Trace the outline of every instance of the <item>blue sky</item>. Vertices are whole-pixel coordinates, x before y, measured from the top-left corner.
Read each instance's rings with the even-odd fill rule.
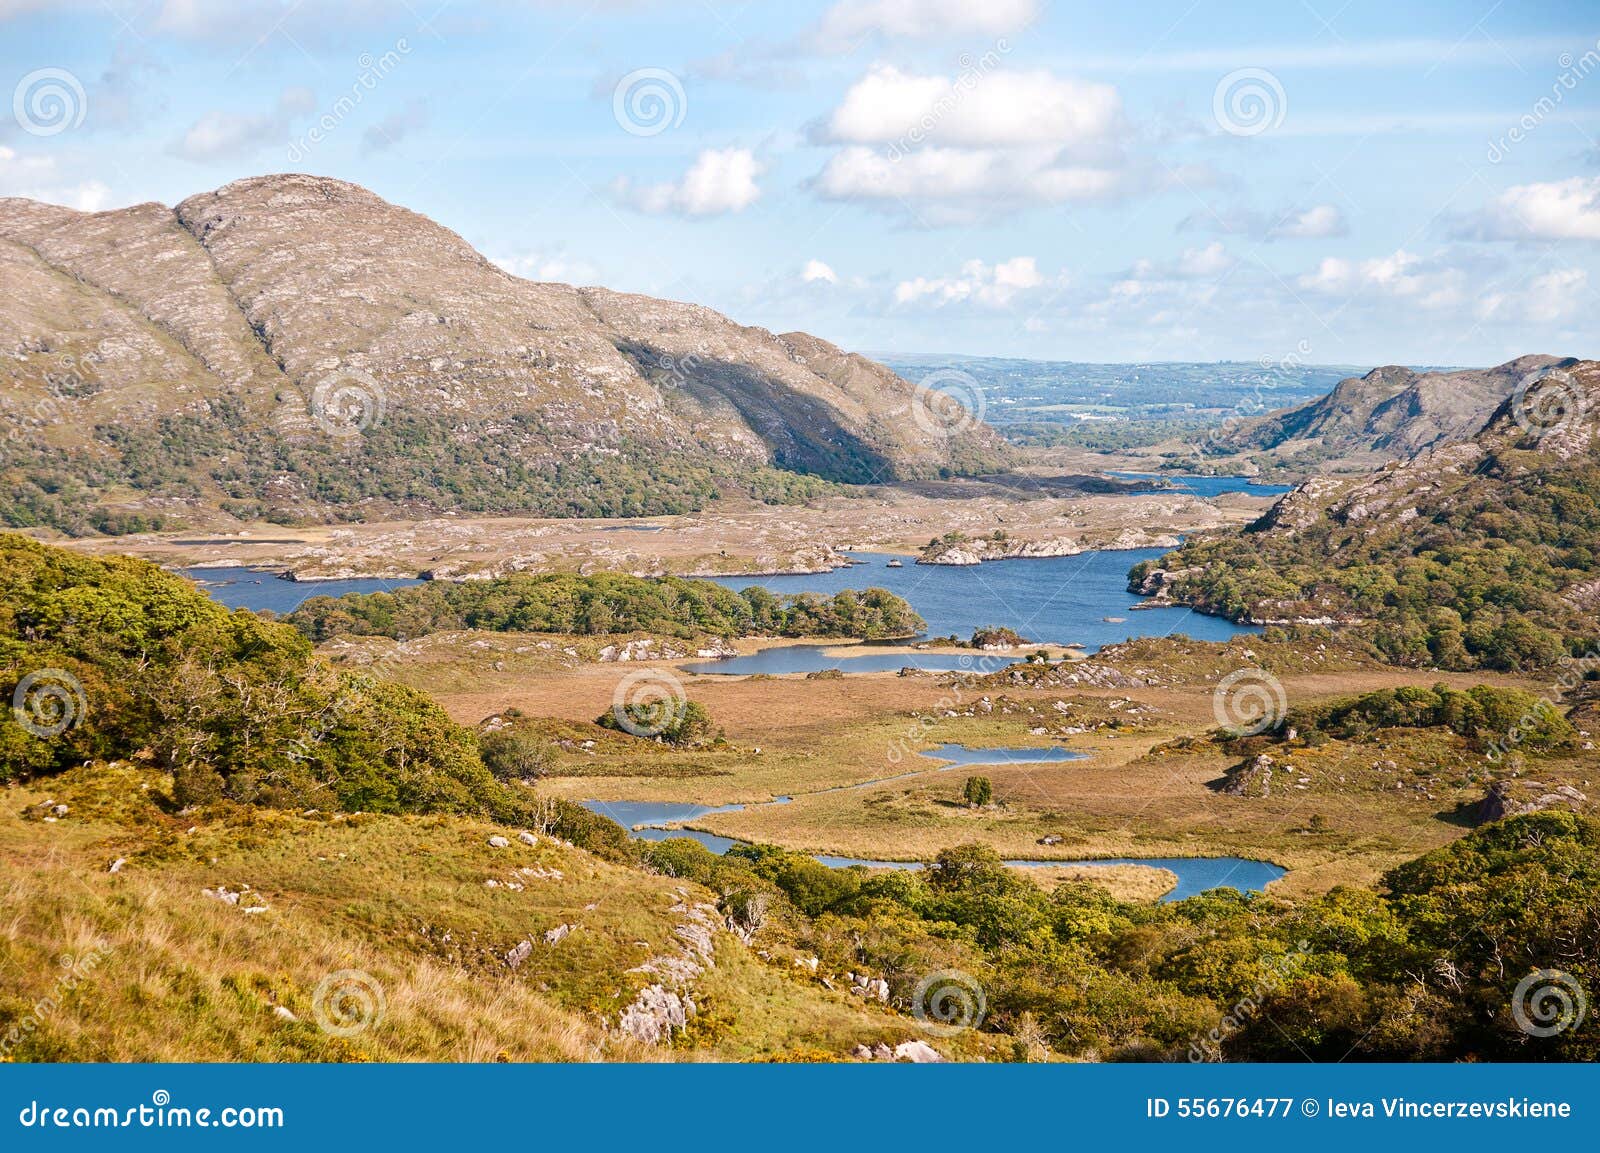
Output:
[[[854,349],[969,353],[1084,360],[1283,360],[1331,363],[1489,364],[1530,352],[1600,354],[1600,4],[1158,0],[1124,5],[1015,0],[874,0],[817,4],[662,0],[347,0],[0,2],[0,143],[0,195],[29,195],[92,210],[182,198],[247,175],[302,170],[348,179],[441,222],[515,273],[693,300],[773,330],[807,329]]]

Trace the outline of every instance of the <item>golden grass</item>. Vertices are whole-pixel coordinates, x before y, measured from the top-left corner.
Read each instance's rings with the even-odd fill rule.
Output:
[[[7,1051],[16,1060],[503,1061],[654,1060],[775,1056],[799,1044],[843,1057],[858,1041],[878,1039],[884,1023],[858,1002],[761,963],[731,934],[720,933],[708,991],[729,1028],[699,1030],[681,1049],[650,1049],[614,1032],[617,1014],[651,978],[635,969],[653,956],[674,953],[678,902],[714,900],[712,894],[550,842],[495,850],[485,843],[495,826],[452,818],[361,817],[341,820],[240,809],[170,819],[147,803],[135,819],[95,815],[139,807],[120,794],[136,777],[126,770],[82,769],[52,783],[51,796],[71,804],[72,814],[52,824],[15,815],[45,795],[35,788],[0,791],[0,1040],[15,1026],[27,1034]],[[357,1006],[381,989],[383,1013],[346,1037],[319,1025],[318,1004],[337,1026],[343,1022],[319,988],[350,991]],[[249,889],[269,910],[254,915],[201,894],[219,885]],[[504,953],[526,938],[535,948],[514,973],[503,962]],[[557,945],[547,945],[542,933],[563,923],[574,927]],[[92,960],[70,990],[61,981],[84,957]],[[561,878],[534,879],[517,869],[560,870]],[[491,878],[523,884],[522,890],[484,885]],[[107,866],[120,856],[128,861],[116,875]]]
[[[1455,809],[1480,797],[1482,759],[1431,736],[1387,749],[1334,743],[1305,757],[1314,783],[1261,800],[1223,796],[1211,787],[1236,760],[1203,742],[1187,754],[1149,754],[1176,737],[1202,735],[1215,725],[1211,694],[1220,673],[1256,656],[1284,666],[1280,676],[1291,704],[1410,684],[1527,684],[1520,678],[1373,667],[1339,653],[1282,652],[1242,640],[1226,646],[1175,643],[1158,652],[1162,685],[1106,690],[1072,686],[950,685],[948,678],[863,674],[838,679],[683,677],[689,696],[705,704],[733,747],[727,750],[679,752],[616,741],[562,760],[547,788],[574,799],[691,801],[715,806],[795,796],[793,803],[700,818],[694,828],[804,851],[879,859],[923,860],[954,844],[978,840],[1009,856],[1063,859],[1237,855],[1274,861],[1292,870],[1274,890],[1309,894],[1343,883],[1370,884],[1386,869],[1465,833]],[[514,704],[529,713],[586,722],[608,707],[612,688],[625,669],[588,666],[469,694],[444,694],[443,701],[462,720]],[[913,754],[951,740],[974,746],[1065,745],[1091,754],[1090,761],[943,770]],[[974,813],[956,802],[967,775],[989,776],[1001,805]],[[1396,758],[1422,787],[1396,790],[1367,773],[1373,760]],[[1065,735],[1069,725],[1116,718],[1122,727]],[[1554,764],[1548,775],[1582,785],[1575,766]],[[985,696],[996,709],[988,714],[973,707]],[[1036,844],[1046,834],[1063,838],[1050,848]]]

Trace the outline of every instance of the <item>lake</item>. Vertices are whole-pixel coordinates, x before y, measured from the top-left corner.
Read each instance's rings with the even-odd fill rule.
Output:
[[[1214,888],[1226,887],[1247,893],[1258,892],[1287,872],[1283,867],[1267,862],[1237,857],[1131,858],[1076,860],[1008,859],[1006,864],[1018,867],[1137,865],[1168,869],[1178,878],[1175,887],[1160,899],[1164,902],[1181,900]],[[720,856],[739,843],[736,839],[691,829],[650,827],[672,822],[695,820],[713,813],[742,811],[746,806],[733,805],[717,807],[665,802],[611,802],[585,801],[583,806],[622,825],[637,839],[654,842],[683,838],[695,840]],[[873,868],[922,869],[923,862],[888,861],[817,854],[813,859],[834,869],[861,866]],[[767,804],[787,803],[793,798],[781,797]]]
[[[1249,478],[1232,476],[1215,476],[1117,471],[1108,471],[1105,475],[1124,480],[1163,480],[1171,483],[1176,489],[1203,499],[1211,498],[1227,493],[1242,493],[1261,496],[1276,496],[1289,492],[1292,486],[1273,484],[1254,484]]]
[[[884,588],[906,599],[927,623],[927,635],[969,637],[975,629],[990,626],[1010,627],[1029,640],[1060,645],[1076,643],[1088,651],[1137,637],[1182,633],[1199,640],[1222,641],[1243,633],[1261,631],[1179,606],[1132,611],[1139,598],[1127,590],[1127,571],[1137,562],[1165,555],[1163,549],[1085,552],[1071,557],[998,559],[975,566],[918,565],[891,554],[853,552],[846,555],[861,563],[823,573],[759,577],[710,577],[735,591],[758,584],[777,594],[815,593],[829,595],[845,589]],[[850,656],[829,656],[825,650],[838,645],[775,646],[752,655],[686,665],[689,672],[729,674],[808,672],[831,668],[854,672],[894,670],[906,666],[940,671],[973,670],[994,671],[1021,658],[997,653],[943,654],[874,653],[872,645],[853,646]],[[887,567],[895,559],[902,560],[902,567]]]
[[[351,593],[386,592],[422,582],[416,579],[380,579],[372,578],[337,580],[293,581],[280,579],[275,572],[239,567],[202,567],[176,570],[182,575],[197,582],[212,599],[228,607],[270,611],[281,614],[291,612],[307,599],[317,596],[339,596]]]

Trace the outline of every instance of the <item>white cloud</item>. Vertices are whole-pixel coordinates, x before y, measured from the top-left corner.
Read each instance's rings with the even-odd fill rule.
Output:
[[[1334,296],[1366,296],[1382,300],[1404,300],[1428,309],[1458,307],[1466,300],[1466,272],[1446,258],[1428,260],[1402,249],[1387,256],[1360,261],[1331,257],[1322,260],[1315,271],[1296,278],[1299,287],[1310,292]]]
[[[916,201],[959,203],[968,207],[951,211],[926,211],[920,214],[929,223],[968,218],[971,214],[1019,203],[1083,201],[1109,196],[1121,186],[1121,173],[1109,168],[1057,165],[1053,154],[1031,150],[1024,152],[929,148],[895,159],[863,146],[843,149],[830,158],[814,185],[824,197],[910,203]]]
[[[1121,101],[1114,87],[1055,76],[1046,71],[970,73],[954,80],[942,76],[910,74],[890,65],[877,65],[851,87],[827,121],[827,139],[846,144],[888,144],[910,149],[925,139],[945,147],[1001,147],[1031,145],[1054,147],[1099,148],[1111,141],[1121,122]]]
[[[1575,268],[1561,268],[1535,277],[1528,282],[1526,289],[1518,292],[1491,293],[1479,299],[1474,313],[1480,321],[1536,325],[1554,325],[1573,319],[1586,311],[1584,293],[1588,284],[1587,271]]]
[[[817,35],[826,45],[848,48],[863,36],[874,33],[894,37],[921,39],[968,33],[1000,35],[1022,29],[1034,20],[1038,12],[1037,0],[840,0],[823,16]]]
[[[956,79],[914,74],[889,65],[877,65],[853,85],[816,133],[823,142],[839,145],[813,182],[818,194],[831,199],[856,199],[910,213],[921,223],[949,223],[1030,204],[1079,202],[1109,196],[1123,186],[1125,164],[1120,138],[1124,130],[1120,99],[1114,88],[1055,76],[1047,72],[969,72]]]
[[[0,196],[12,196],[65,206],[86,212],[98,212],[108,207],[112,199],[111,188],[101,181],[90,178],[74,184],[60,184],[54,157],[21,155],[11,148],[0,144]]]
[[[1278,225],[1273,231],[1273,235],[1301,239],[1329,238],[1346,235],[1347,227],[1343,215],[1337,206],[1325,204],[1315,206],[1293,215]]]
[[[1511,188],[1492,199],[1467,230],[1467,234],[1491,240],[1600,240],[1600,177],[1574,177],[1563,181],[1522,185]]]
[[[429,121],[429,111],[425,101],[413,100],[408,102],[400,109],[367,128],[362,134],[362,148],[367,152],[384,151],[395,146],[412,133],[426,127]]]
[[[284,89],[274,112],[262,115],[241,115],[215,110],[204,115],[190,127],[183,137],[170,147],[173,153],[187,160],[205,162],[246,157],[268,144],[285,144],[290,138],[294,117],[312,112],[316,101],[310,90],[302,87]]]
[[[762,194],[757,180],[765,168],[751,150],[736,148],[703,150],[680,180],[634,188],[626,181],[620,181],[617,186],[621,200],[642,211],[652,213],[673,213],[686,216],[701,217],[739,212],[753,204]]]
[[[801,273],[801,280],[807,283],[820,282],[830,284],[838,284],[838,278],[834,270],[825,262],[815,259],[806,261]]]
[[[534,281],[574,284],[596,284],[602,279],[596,267],[582,260],[575,260],[561,253],[545,253],[533,252],[518,255],[492,258],[493,263],[513,276]]]
[[[1304,208],[1293,207],[1277,212],[1262,212],[1245,209],[1195,211],[1179,223],[1179,231],[1200,230],[1225,235],[1242,235],[1258,241],[1268,242],[1281,239],[1322,239],[1342,237],[1348,234],[1348,226],[1342,211],[1335,205],[1321,204]]]
[[[955,277],[919,278],[899,282],[894,289],[894,300],[897,305],[924,304],[939,306],[953,303],[972,302],[991,308],[1005,308],[1018,296],[1045,283],[1034,257],[1016,257],[991,266],[980,260],[967,261]]]

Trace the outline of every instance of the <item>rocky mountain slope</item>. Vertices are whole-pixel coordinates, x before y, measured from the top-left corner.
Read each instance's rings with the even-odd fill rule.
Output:
[[[1451,668],[1540,668],[1600,645],[1600,384],[1600,362],[1561,361],[1516,387],[1474,435],[1430,448],[1358,479],[1316,478],[1296,488],[1242,534],[1194,539],[1160,562],[1135,568],[1131,585],[1149,597],[1186,601],[1235,618],[1262,621],[1360,621],[1393,660]]]
[[[743,327],[704,307],[594,289],[524,281],[505,273],[448,230],[350,183],[292,174],[244,180],[168,208],[154,203],[94,215],[24,200],[0,201],[0,408],[7,414],[0,520],[13,525],[52,524],[71,530],[138,528],[160,513],[193,524],[220,522],[215,513],[293,521],[366,519],[403,512],[457,511],[632,515],[693,509],[726,489],[789,500],[827,481],[858,483],[984,472],[1007,461],[1004,443],[952,404],[926,401],[891,371],[807,335]]]
[[[1410,457],[1427,448],[1473,435],[1526,378],[1552,368],[1570,367],[1575,361],[1548,356],[1525,356],[1494,368],[1422,373],[1398,366],[1379,367],[1361,377],[1342,380],[1330,393],[1315,400],[1252,420],[1217,438],[1213,447],[1225,453],[1263,453],[1285,462],[1312,463],[1331,459],[1372,466],[1385,461]]]

